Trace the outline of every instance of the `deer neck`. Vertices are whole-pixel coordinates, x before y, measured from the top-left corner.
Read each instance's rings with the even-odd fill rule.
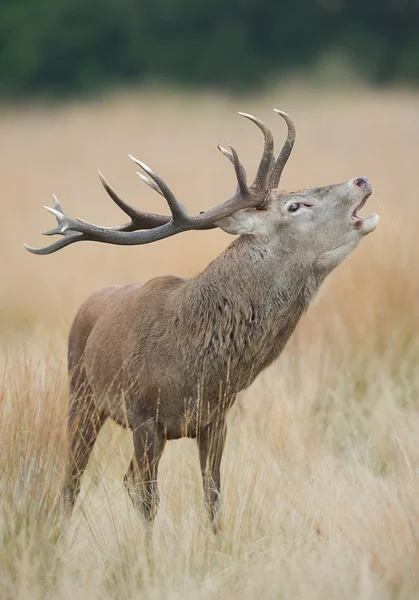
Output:
[[[184,325],[190,332],[198,351],[211,360],[215,369],[220,368],[220,364],[228,362],[232,387],[237,391],[246,388],[262,370],[278,357],[324,278],[324,274],[316,272],[313,268],[314,261],[307,255],[288,250],[284,247],[270,248],[259,243],[251,236],[240,236],[196,278],[190,280],[184,309],[187,320]],[[248,373],[244,379],[243,372]]]
[[[238,237],[219,257],[218,256],[196,280],[198,284],[202,285],[213,301],[224,299],[228,306],[233,306],[238,309],[247,305],[252,306],[263,320],[272,319],[271,325],[275,323],[280,326],[284,317],[294,313],[301,315],[305,311],[324,278],[324,273],[316,269],[314,258],[307,252],[296,252],[294,245],[278,244],[270,247],[260,243],[251,236],[243,236]]]

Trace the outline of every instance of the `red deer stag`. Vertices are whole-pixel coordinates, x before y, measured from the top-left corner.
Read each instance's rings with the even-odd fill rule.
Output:
[[[121,245],[133,245],[149,243],[189,230],[202,230],[218,227],[238,238],[200,274],[190,279],[168,276],[155,278],[145,284],[118,285],[107,287],[93,294],[78,310],[69,335],[68,358],[70,393],[68,422],[71,453],[64,494],[70,515],[80,489],[80,480],[99,432],[108,416],[133,432],[134,456],[124,479],[134,505],[151,525],[158,503],[157,472],[166,441],[188,436],[197,439],[207,509],[215,532],[219,519],[220,489],[220,466],[226,434],[226,414],[233,404],[238,393],[248,387],[262,371],[278,357],[326,276],[354,250],[362,238],[376,228],[378,216],[361,217],[359,213],[372,191],[369,180],[363,176],[342,183],[290,192],[277,190],[282,172],[294,146],[295,128],[290,116],[276,110],[285,119],[288,129],[286,142],[275,161],[273,136],[267,127],[253,115],[239,113],[257,125],[264,135],[264,150],[253,185],[248,186],[245,170],[234,148],[220,150],[233,163],[238,185],[235,195],[218,206],[196,216],[190,216],[161,177],[141,162],[131,157],[146,173],[140,177],[167,201],[172,216],[144,212],[124,202],[100,174],[101,181],[110,197],[132,220],[119,227],[101,227],[66,215],[54,196],[54,208],[44,207],[57,218],[58,226],[45,234],[61,234],[63,238],[44,248],[25,247],[34,254],[50,254],[73,243],[86,240]]]

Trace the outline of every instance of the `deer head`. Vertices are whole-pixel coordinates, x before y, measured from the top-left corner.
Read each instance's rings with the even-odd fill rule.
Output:
[[[229,233],[251,235],[258,239],[265,245],[274,249],[279,246],[282,254],[299,252],[305,254],[305,260],[309,259],[315,267],[331,270],[346,258],[354,249],[362,238],[376,228],[378,216],[374,214],[366,218],[361,217],[359,213],[372,191],[371,185],[367,177],[359,177],[340,184],[335,184],[319,188],[310,188],[294,192],[271,190],[262,208],[242,210],[217,222],[217,226]]]

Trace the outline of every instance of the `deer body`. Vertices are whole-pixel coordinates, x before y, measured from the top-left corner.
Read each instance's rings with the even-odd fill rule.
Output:
[[[69,370],[73,372],[80,360],[84,361],[87,380],[92,388],[97,408],[124,425],[133,429],[138,409],[137,419],[157,419],[166,431],[167,439],[176,439],[185,435],[195,437],[197,406],[200,401],[208,408],[200,416],[200,426],[209,424],[220,401],[232,397],[250,385],[261,371],[278,357],[320,283],[321,273],[315,277],[308,266],[278,264],[277,256],[268,257],[256,241],[244,235],[236,241],[201,274],[190,280],[167,277],[156,278],[144,285],[114,286],[97,292],[82,305],[75,319],[69,338]],[[122,389],[127,393],[121,399]]]
[[[173,218],[141,212],[123,202],[102,178],[110,197],[131,217],[131,223],[117,228],[102,228],[66,216],[56,199],[54,212],[59,226],[51,232],[63,235],[64,239],[44,249],[27,248],[34,253],[50,253],[81,239],[124,244],[148,243],[187,229],[203,229],[217,226],[239,237],[200,274],[189,280],[169,276],[156,278],[143,285],[112,286],[95,293],[79,309],[70,332],[68,358],[70,382],[69,427],[71,459],[64,493],[70,512],[80,490],[80,479],[100,429],[108,417],[133,431],[134,454],[125,480],[134,505],[151,524],[158,504],[157,476],[159,463],[166,441],[186,437],[197,438],[207,507],[215,530],[219,519],[220,467],[226,432],[226,416],[238,393],[248,387],[262,371],[278,357],[326,276],[352,252],[364,236],[375,229],[378,217],[374,215],[364,219],[358,214],[372,190],[367,178],[357,178],[344,183],[292,192],[280,192],[275,189],[294,142],[295,130],[289,117],[281,112],[288,125],[288,138],[276,162],[273,158],[273,138],[266,126],[254,117],[247,115],[264,132],[265,148],[254,184],[247,188],[245,172],[234,149],[222,151],[234,165],[238,182],[237,195],[221,205],[196,217],[190,217],[160,177],[137,160],[151,178],[141,177],[154,189],[166,197]]]

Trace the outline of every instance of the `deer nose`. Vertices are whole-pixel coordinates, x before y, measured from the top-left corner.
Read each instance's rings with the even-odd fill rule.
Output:
[[[359,187],[366,190],[367,192],[371,193],[372,191],[372,187],[370,182],[368,178],[366,177],[360,177],[352,180],[352,183],[358,187]]]

